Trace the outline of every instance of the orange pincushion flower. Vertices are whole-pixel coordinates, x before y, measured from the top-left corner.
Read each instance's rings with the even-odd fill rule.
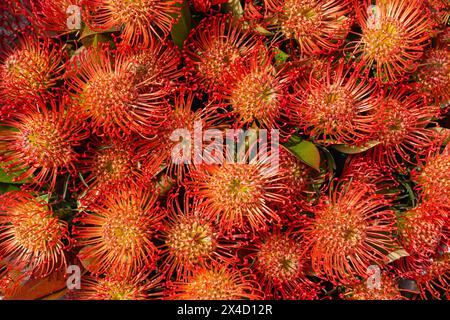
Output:
[[[279,30],[287,39],[295,39],[298,43],[302,54],[320,54],[324,52],[334,51],[341,46],[349,31],[353,23],[351,3],[347,0],[264,0],[269,30]]]
[[[255,49],[255,53],[241,63],[236,63],[230,70],[229,74],[226,74],[224,79],[227,84],[223,89],[223,91],[218,93],[218,96],[224,103],[229,104],[232,110],[231,115],[235,117],[239,125],[249,125],[255,122],[261,127],[271,129],[277,127],[276,122],[281,116],[288,101],[288,88],[294,76],[284,68],[276,68],[272,62],[272,56],[263,46],[260,50]]]
[[[340,60],[335,69],[331,67],[333,61],[330,61],[325,75],[318,79],[312,76],[305,80],[297,82],[295,86],[296,94],[289,105],[290,117],[292,125],[303,128],[305,132],[318,141],[328,144],[338,144],[343,143],[351,145],[357,144],[368,140],[374,132],[372,111],[376,108],[377,100],[373,95],[375,88],[373,84],[361,79],[358,67],[353,71]]]
[[[306,259],[302,254],[304,250],[302,242],[292,232],[282,232],[277,230],[269,234],[261,236],[255,240],[253,252],[248,256],[249,263],[253,263],[260,283],[265,293],[265,297],[269,299],[313,299],[317,297],[317,291],[318,287],[305,277],[309,266]]]
[[[116,190],[107,194],[103,200],[92,204],[75,220],[81,224],[75,227],[74,234],[80,246],[86,246],[80,254],[80,259],[92,259],[92,264],[88,267],[92,273],[100,274],[112,269],[118,274],[127,275],[148,271],[155,267],[158,251],[152,240],[155,233],[161,226],[161,222],[165,213],[156,205],[157,195],[151,191],[135,188],[130,188],[125,190]]]
[[[159,279],[155,279],[147,280],[141,275],[126,277],[114,274],[101,277],[87,276],[82,278],[81,289],[74,292],[71,298],[78,300],[147,300],[152,296],[147,292],[152,289],[153,289],[159,285]]]
[[[394,168],[403,168],[402,160],[410,163],[414,163],[411,153],[416,156],[422,154],[428,150],[435,142],[437,134],[433,131],[425,126],[431,124],[433,117],[440,115],[437,106],[427,104],[423,96],[414,92],[403,86],[396,88],[384,95],[375,114],[375,123],[378,128],[374,139],[381,143],[375,147],[374,156],[378,162],[385,163]]]
[[[164,242],[161,252],[162,256],[166,256],[164,264],[168,278],[175,274],[178,279],[183,279],[192,274],[194,270],[200,267],[206,267],[217,261],[229,263],[237,258],[233,255],[233,249],[239,246],[239,241],[244,239],[243,235],[235,234],[231,236],[225,237],[220,233],[217,226],[201,212],[199,212],[195,204],[190,204],[186,198],[182,209],[181,204],[176,200],[170,207],[169,219],[162,231],[162,239]]]
[[[67,99],[63,98],[57,101],[52,99],[47,101],[41,99],[31,102],[24,107],[23,111],[4,121],[4,124],[12,129],[4,128],[0,131],[0,158],[4,168],[10,173],[21,173],[15,180],[19,181],[30,178],[32,183],[39,187],[47,186],[49,190],[53,190],[58,174],[66,172],[75,172],[75,164],[79,161],[79,156],[75,150],[87,136],[87,133],[72,111],[64,108],[68,103]]]
[[[322,203],[313,208],[315,218],[304,232],[305,247],[309,249],[313,269],[320,276],[336,284],[341,283],[350,283],[356,280],[358,276],[365,277],[369,266],[375,264],[383,265],[386,253],[393,249],[395,244],[393,234],[396,230],[396,221],[394,212],[387,209],[389,202],[381,195],[375,193],[372,186],[357,182],[348,182],[344,180],[330,191],[330,196],[322,199]]]
[[[201,164],[195,171],[191,171],[189,176],[191,180],[185,182],[189,194],[199,201],[199,209],[213,219],[217,219],[218,224],[223,231],[228,232],[234,229],[251,230],[266,229],[269,223],[280,221],[279,215],[273,209],[268,206],[269,202],[281,204],[287,199],[279,192],[287,187],[278,180],[282,179],[278,176],[277,169],[262,161],[258,161],[247,163],[234,163],[227,161],[222,165],[210,164]]]
[[[162,1],[154,0],[133,0],[124,2],[113,0],[86,0],[89,9],[87,13],[87,24],[94,30],[106,30],[117,27],[122,28],[122,39],[128,44],[135,46],[147,47],[158,40],[166,37],[170,32],[175,21],[174,16],[177,16],[180,12],[183,0],[166,0]]]
[[[401,300],[405,299],[401,294],[397,283],[393,277],[389,275],[382,275],[380,281],[380,288],[369,288],[366,280],[352,287],[344,294],[347,300]]]
[[[425,54],[424,59],[417,71],[418,84],[421,90],[436,99],[437,104],[450,102],[450,50],[443,48],[429,49]]]
[[[33,24],[37,26],[36,27],[50,36],[58,35],[80,31],[77,29],[73,29],[69,28],[68,23],[70,16],[68,13],[69,6],[75,6],[79,8],[80,18],[82,18],[82,0],[35,0],[31,2],[32,8],[32,15],[30,19]]]
[[[414,71],[418,60],[422,57],[423,50],[430,38],[429,32],[433,25],[431,21],[429,12],[424,5],[424,1],[420,0],[377,0],[373,6],[372,1],[364,0],[362,4],[357,5],[359,26],[360,24],[362,31],[361,38],[357,45],[356,50],[357,54],[361,53],[364,61],[368,69],[374,67],[376,79],[381,82],[397,82],[403,78],[409,72]]]
[[[258,43],[258,37],[250,31],[244,29],[241,22],[233,21],[233,17],[226,15],[224,16],[214,16],[203,20],[196,28],[192,30],[183,48],[187,67],[196,81],[200,85],[202,89],[211,91],[215,87],[219,86],[222,87],[226,85],[223,76],[228,73],[232,65],[237,62],[240,58],[248,57]]]
[[[45,276],[58,269],[65,267],[66,261],[64,250],[65,247],[64,242],[68,239],[67,224],[54,216],[51,207],[44,200],[34,197],[32,194],[20,191],[12,191],[1,196],[0,213],[0,255],[9,260],[13,266],[19,269],[28,269],[33,276]]]
[[[89,118],[93,132],[99,135],[106,134],[116,137],[120,137],[143,132],[159,125],[164,121],[168,108],[165,103],[165,98],[170,93],[169,82],[160,80],[159,70],[155,70],[156,74],[149,75],[150,69],[146,69],[144,74],[138,73],[147,66],[139,64],[139,56],[131,56],[125,51],[117,51],[114,59],[106,47],[97,51],[93,51],[86,58],[82,58],[79,76],[71,77],[70,86],[77,93],[74,97],[78,105],[80,115]],[[163,55],[165,51],[155,46],[155,56],[158,52]]]
[[[42,40],[31,37],[20,38],[18,45],[13,49],[6,50],[1,58],[0,73],[0,97],[4,100],[19,103],[28,101],[30,98],[34,99],[45,94],[48,89],[54,86],[61,75],[62,50],[54,43],[47,39]]]
[[[398,219],[398,228],[401,242],[403,246],[409,253],[417,256],[428,257],[434,254],[445,237],[449,230],[445,231],[445,221],[448,221],[449,216],[448,211],[438,205],[426,201],[400,215]]]
[[[208,268],[200,268],[192,275],[184,281],[177,281],[171,284],[170,293],[167,299],[186,300],[232,300],[255,299],[261,299],[262,295],[260,292],[258,283],[253,279],[253,275],[246,269],[235,269],[231,267],[223,266],[218,264]]]

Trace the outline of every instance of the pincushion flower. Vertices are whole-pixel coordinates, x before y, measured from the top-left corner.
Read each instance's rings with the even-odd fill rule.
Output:
[[[129,276],[141,272],[151,271],[155,266],[158,254],[158,250],[152,240],[156,231],[161,228],[161,222],[165,212],[156,205],[157,195],[151,191],[140,188],[128,188],[111,191],[104,195],[104,199],[91,204],[76,220],[78,224],[74,229],[73,233],[79,245],[85,247],[79,255],[81,259],[89,259],[93,262],[88,266],[90,271],[96,274],[100,274],[112,269],[118,274]]]
[[[210,11],[213,6],[220,5],[228,2],[228,0],[190,0],[195,11],[206,13]]]
[[[320,78],[310,76],[293,84],[296,92],[288,107],[291,125],[301,128],[316,141],[327,144],[341,144],[356,145],[369,140],[375,131],[373,111],[377,105],[377,99],[374,95],[376,87],[373,83],[363,80],[359,72],[360,67],[347,67],[341,59],[333,69],[331,60],[329,61],[326,74]]]
[[[11,191],[1,196],[0,213],[0,255],[9,261],[11,265],[18,269],[26,269],[33,277],[43,277],[54,271],[65,267],[66,261],[64,250],[68,243],[68,239],[67,223],[54,216],[51,207],[41,198],[37,198],[33,195],[29,193],[21,191]]]
[[[187,198],[181,205],[178,200],[171,201],[170,208],[167,221],[162,231],[162,239],[164,243],[161,248],[161,256],[164,258],[163,267],[168,278],[174,276],[178,279],[184,279],[190,275],[200,267],[207,267],[213,263],[219,262],[229,264],[238,260],[235,250],[246,236],[238,233],[225,237],[211,219],[209,219],[201,212],[199,212],[198,207],[195,203],[190,204]]]
[[[401,300],[405,299],[401,294],[399,287],[395,278],[388,274],[382,274],[380,281],[380,288],[369,288],[366,280],[360,283],[351,287],[346,291],[344,295],[345,299],[350,300]]]
[[[330,197],[324,197],[319,205],[313,207],[315,218],[306,228],[304,233],[305,247],[311,256],[312,269],[320,276],[336,284],[342,284],[354,282],[360,277],[365,277],[369,266],[375,264],[382,265],[388,252],[392,250],[396,243],[392,233],[396,231],[396,221],[394,212],[388,209],[389,203],[384,196],[375,193],[372,186],[358,182],[350,182],[343,180],[330,190]]]
[[[47,187],[50,192],[54,189],[58,175],[68,172],[74,174],[76,170],[75,166],[80,157],[75,150],[87,136],[87,132],[80,121],[73,113],[69,101],[64,97],[57,100],[53,99],[46,100],[40,99],[28,102],[23,111],[4,121],[4,126],[0,132],[0,158],[4,168],[7,172],[18,175],[14,180],[21,181],[30,178],[33,185],[38,188]]]
[[[231,266],[217,264],[209,268],[200,268],[190,277],[183,281],[176,281],[170,284],[170,290],[167,298],[173,300],[232,300],[255,299],[261,299],[262,295],[260,291],[258,283],[254,280],[252,275],[247,269],[238,269]]]
[[[148,280],[141,274],[135,275],[130,277],[126,277],[116,274],[111,274],[104,276],[86,276],[82,278],[81,285],[81,289],[76,291],[72,294],[71,298],[78,300],[147,300],[153,296],[149,294],[149,290],[153,289],[159,285],[159,279],[155,278]]]
[[[371,1],[365,0],[357,6],[357,19],[362,31],[361,37],[356,45],[355,54],[360,55],[369,71],[373,67],[375,78],[380,82],[398,82],[403,79],[408,72],[414,71],[430,38],[430,30],[433,26],[429,12],[425,7],[424,1],[418,0],[405,1],[401,0],[377,0],[373,6]]]
[[[416,256],[427,257],[434,255],[443,239],[449,238],[449,230],[446,230],[446,223],[448,228],[450,226],[448,222],[450,210],[441,207],[437,204],[427,201],[420,204],[416,207],[409,210],[401,214],[398,219],[398,228],[400,237],[400,241],[403,247],[411,254]]]
[[[230,106],[231,110],[230,115],[235,118],[239,126],[250,125],[254,123],[263,128],[273,129],[277,127],[276,121],[279,120],[288,101],[288,89],[293,78],[293,74],[289,72],[283,67],[279,68],[275,67],[272,60],[273,55],[268,52],[263,46],[261,50],[255,49],[255,53],[241,62],[243,63],[237,63],[230,68],[230,72],[224,76],[224,80],[228,85],[224,87],[222,91],[217,94],[222,103]]]
[[[90,54],[81,59],[78,74],[70,77],[70,86],[75,93],[74,98],[78,107],[80,116],[88,118],[94,134],[101,135],[106,134],[113,137],[123,137],[135,133],[142,133],[160,125],[164,120],[168,108],[164,102],[170,91],[169,83],[160,80],[158,73],[149,75],[148,73],[154,71],[147,68],[145,75],[139,74],[140,70],[146,67],[141,65],[141,69],[137,70],[140,65],[137,56],[130,57],[126,51],[117,51],[114,59],[106,47],[96,51],[92,50]],[[160,50],[155,46],[155,54],[160,53],[163,60],[165,50]]]
[[[13,48],[5,49],[0,59],[1,63],[0,68],[0,97],[4,100],[13,102],[19,104],[46,94],[50,88],[54,86],[61,77],[63,52],[59,46],[55,43],[46,38],[42,39],[30,36],[19,37],[17,46]]]
[[[439,116],[439,111],[437,107],[433,105],[429,105],[423,96],[411,90],[404,86],[399,86],[394,89],[384,94],[379,106],[375,114],[374,124],[378,128],[375,135],[374,140],[381,143],[374,148],[374,156],[377,161],[381,163],[385,163],[394,168],[402,169],[404,167],[403,160],[407,163],[415,163],[414,157],[424,153],[434,144],[437,138],[436,132],[426,126],[432,124],[433,118]]]
[[[241,58],[248,57],[258,43],[258,37],[249,30],[245,29],[240,21],[233,21],[233,17],[226,15],[222,16],[220,15],[204,19],[196,28],[192,30],[188,38],[184,43],[183,50],[187,69],[191,75],[192,80],[196,83],[204,90],[211,91],[216,87],[222,87],[226,84],[223,78],[235,62]]]
[[[92,30],[99,31],[103,31],[114,28],[121,28],[121,36],[124,42],[133,46],[146,47],[159,40],[166,38],[170,32],[182,7],[182,0],[166,0],[162,1],[152,0],[135,0],[124,2],[112,0],[85,0],[89,10],[86,11],[86,22]]]
[[[444,104],[450,102],[450,50],[443,48],[437,48],[426,51],[422,63],[420,64],[416,74],[418,81],[417,85],[422,91],[426,93],[432,98],[434,98],[437,104],[443,103]]]
[[[306,277],[309,268],[308,259],[303,256],[303,244],[299,237],[290,231],[284,232],[276,229],[274,232],[262,234],[254,240],[250,249],[251,253],[246,258],[254,269],[263,290],[267,299],[287,299],[291,300],[300,299],[316,299],[319,287]]]
[[[336,50],[342,45],[353,23],[351,2],[347,0],[264,0],[264,5],[267,28],[271,31],[278,31],[284,35],[287,39],[295,39],[300,48],[300,52],[307,55],[314,54],[319,54]]]
[[[275,166],[271,168],[270,164],[261,160],[248,163],[248,155],[242,163],[235,163],[228,160],[223,165],[211,164],[201,164],[189,174],[190,180],[185,182],[187,193],[199,202],[199,208],[212,219],[217,219],[217,223],[224,232],[229,232],[234,229],[247,230],[253,230],[266,229],[270,223],[276,223],[280,221],[280,217],[275,210],[270,207],[268,203],[282,203],[287,199],[280,193],[286,186],[280,182],[280,177]]]

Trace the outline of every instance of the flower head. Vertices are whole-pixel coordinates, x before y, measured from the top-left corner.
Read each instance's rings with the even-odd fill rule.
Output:
[[[17,181],[30,178],[32,183],[38,187],[46,186],[49,190],[53,190],[58,174],[66,172],[75,172],[75,164],[80,160],[76,149],[87,136],[87,132],[70,108],[66,110],[65,108],[69,102],[64,98],[56,100],[52,99],[46,100],[38,99],[27,104],[23,111],[4,121],[5,126],[0,132],[0,159],[4,163],[3,167],[9,172],[18,174]]]
[[[51,207],[43,200],[35,197],[32,194],[20,191],[11,191],[1,196],[0,213],[0,255],[9,260],[13,266],[19,269],[26,269],[34,276],[45,276],[49,274],[53,271],[64,267],[66,263],[65,252],[64,254],[65,243],[68,238],[67,224],[54,216]]]
[[[356,49],[356,53],[361,53],[363,61],[365,62],[368,69],[374,68],[376,79],[380,82],[397,82],[404,78],[405,74],[412,71],[416,68],[418,60],[422,57],[423,50],[430,38],[429,32],[433,25],[431,21],[429,12],[424,5],[424,1],[420,0],[413,0],[409,1],[399,0],[377,0],[373,6],[372,1],[366,0],[357,7],[359,24],[362,30],[362,34]]]
[[[192,30],[184,46],[184,54],[188,70],[191,72],[195,80],[203,89],[211,91],[214,87],[225,85],[224,76],[230,69],[233,64],[241,58],[248,57],[258,42],[257,36],[250,31],[244,29],[242,23],[234,21],[230,15],[223,16],[214,16],[203,20],[196,28]]]
[[[358,276],[365,277],[369,266],[373,264],[380,264],[384,262],[386,252],[393,248],[395,244],[393,233],[396,229],[396,221],[394,212],[388,209],[389,202],[381,195],[375,193],[372,186],[358,182],[343,181],[330,190],[330,196],[322,199],[322,203],[313,208],[316,217],[304,232],[305,248],[309,248],[313,270],[320,276],[334,283],[350,283],[356,281]]]
[[[374,96],[375,88],[374,84],[363,80],[359,73],[359,67],[353,70],[345,65],[344,61],[339,61],[336,67],[332,69],[330,60],[325,76],[318,78],[311,76],[295,84],[296,93],[289,106],[289,117],[292,125],[303,128],[306,134],[321,142],[337,144],[343,143],[351,145],[357,144],[368,140],[374,132],[372,111],[376,108],[377,100]]]
[[[128,1],[102,0],[85,0],[89,10],[86,12],[87,16],[87,23],[92,30],[107,30],[113,28],[118,28],[122,29],[121,36],[124,42],[133,46],[147,47],[158,40],[166,38],[176,20],[175,17],[180,13],[182,2],[181,0],[168,0],[164,1],[150,0],[132,0]]]
[[[370,288],[368,286],[367,281],[361,281],[361,283],[355,285],[349,288],[347,292],[346,291],[344,295],[345,299],[352,300],[403,300],[399,287],[396,280],[390,275],[382,275],[380,281],[380,287]]]
[[[161,222],[165,212],[156,205],[157,196],[153,192],[139,188],[130,188],[123,190],[119,189],[108,193],[103,200],[92,204],[75,220],[79,223],[73,232],[80,246],[86,247],[80,254],[80,259],[91,259],[92,263],[89,267],[90,271],[97,274],[104,273],[111,269],[122,275],[131,275],[140,272],[150,271],[155,267],[158,251],[152,240],[156,231],[161,228]]]
[[[268,25],[268,29],[281,32],[287,38],[296,40],[300,48],[301,54],[319,54],[336,50],[341,46],[347,35],[353,23],[351,3],[347,0],[264,0],[264,4],[266,11],[266,20]]]
[[[235,268],[217,264],[209,268],[200,268],[190,277],[183,281],[177,281],[173,283],[168,298],[180,300],[231,300],[254,299],[261,299],[262,296],[259,290],[259,286],[251,274],[247,270]]]

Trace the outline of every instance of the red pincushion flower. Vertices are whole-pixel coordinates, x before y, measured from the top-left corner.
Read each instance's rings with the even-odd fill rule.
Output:
[[[221,265],[217,264],[209,268],[200,268],[194,272],[192,276],[183,281],[176,281],[168,285],[170,290],[167,299],[184,300],[232,300],[255,299],[261,299],[262,295],[260,291],[258,283],[254,280],[252,274],[246,269],[237,269],[232,266]]]
[[[240,242],[246,237],[241,234],[235,234],[225,237],[211,219],[208,219],[203,213],[199,211],[196,204],[190,204],[186,198],[182,205],[176,200],[171,202],[168,219],[162,232],[162,239],[165,243],[161,248],[161,254],[164,258],[163,269],[169,279],[172,275],[179,279],[184,279],[189,276],[200,267],[207,267],[213,263],[219,262],[229,264],[237,260],[235,249],[239,246]]]
[[[134,0],[125,2],[113,0],[85,0],[88,10],[86,10],[86,22],[92,30],[97,30],[102,31],[118,27],[122,29],[121,36],[124,42],[133,46],[146,47],[158,41],[167,37],[176,21],[175,17],[179,14],[182,6],[182,0],[167,0],[163,1],[151,0]]]
[[[329,62],[326,74],[320,78],[315,78],[311,71],[311,76],[295,83],[296,94],[289,105],[289,116],[291,125],[302,128],[309,135],[316,140],[326,144],[339,144],[343,143],[351,145],[359,144],[370,139],[375,130],[373,112],[377,104],[377,99],[374,95],[375,87],[372,83],[362,80],[359,71],[359,67],[353,70],[345,65],[342,60],[332,69],[332,61]]]
[[[80,63],[79,75],[71,77],[70,86],[77,94],[73,96],[78,105],[80,115],[88,118],[94,133],[101,135],[105,134],[115,137],[121,137],[135,133],[145,132],[159,125],[164,121],[168,108],[164,102],[171,90],[169,80],[163,78],[166,74],[161,71],[165,70],[169,75],[173,65],[169,63],[169,69],[164,69],[161,64],[155,65],[153,69],[148,66],[145,57],[155,55],[153,59],[161,58],[161,62],[165,61],[173,48],[164,51],[160,45],[156,45],[140,54],[145,56],[135,55],[125,50],[115,52],[116,55],[114,59],[106,48],[91,52]]]
[[[430,97],[435,99],[436,104],[447,103],[450,101],[450,50],[443,48],[437,48],[426,51],[423,60],[418,69],[416,74],[418,79],[418,84],[419,88],[430,96]]]
[[[357,182],[349,182],[344,180],[329,191],[331,196],[323,198],[320,204],[312,208],[315,218],[310,225],[306,226],[304,234],[305,246],[311,256],[312,268],[318,275],[336,284],[343,283],[350,283],[356,280],[358,276],[363,277],[367,276],[367,268],[371,265],[376,264],[380,265],[384,263],[386,254],[396,245],[393,234],[396,230],[396,221],[394,212],[388,209],[389,203],[383,196],[375,193],[372,186]]]
[[[387,274],[382,274],[380,280],[380,288],[369,288],[366,280],[361,282],[361,283],[354,286],[348,289],[348,290],[344,295],[345,299],[350,300],[402,300],[406,299],[401,295],[397,281],[391,275]]]
[[[126,276],[142,272],[151,271],[155,266],[158,254],[158,250],[152,240],[156,231],[161,228],[161,222],[165,212],[156,205],[157,195],[151,191],[138,188],[129,188],[124,190],[111,190],[101,200],[91,204],[76,220],[80,225],[75,226],[73,233],[79,245],[85,247],[79,255],[81,259],[89,259],[93,262],[89,266],[89,270],[94,273],[100,274],[112,269],[119,274]]]
[[[250,56],[258,42],[258,37],[250,31],[245,29],[241,22],[233,21],[232,16],[226,15],[224,16],[215,16],[202,20],[200,24],[194,29],[191,32],[183,47],[187,70],[192,74],[191,79],[200,85],[202,89],[211,91],[217,86],[222,87],[226,85],[224,75],[228,73],[232,65],[241,58]]]
[[[296,40],[300,48],[301,54],[319,54],[336,50],[342,45],[353,23],[351,2],[347,0],[264,0],[267,29],[271,31],[273,30],[281,32],[287,38]]]
[[[213,164],[202,164],[188,175],[190,180],[186,181],[187,193],[199,201],[199,208],[212,219],[217,219],[218,224],[224,232],[229,232],[234,229],[251,230],[266,229],[270,223],[279,222],[280,218],[276,211],[267,205],[270,203],[282,203],[287,199],[279,192],[287,187],[281,183],[276,167],[271,167],[269,163],[260,160],[248,163],[247,157],[242,164],[228,161],[221,165]]]
[[[149,291],[159,286],[159,279],[155,278],[148,280],[142,275],[138,275],[130,277],[126,277],[115,274],[111,275],[102,276],[87,276],[82,278],[81,289],[76,291],[70,296],[72,299],[83,300],[147,300],[153,296]]]
[[[317,297],[319,286],[310,281],[306,276],[309,266],[307,258],[302,254],[304,250],[302,241],[295,235],[291,232],[282,232],[278,229],[268,234],[264,234],[258,237],[252,244],[251,252],[247,257],[249,264],[252,264],[267,299],[316,299]]]
[[[32,194],[20,191],[12,191],[1,196],[0,213],[0,255],[4,257],[17,269],[27,269],[30,274],[37,277],[43,277],[58,269],[65,267],[66,263],[65,252],[64,254],[65,243],[68,238],[67,223],[54,216],[51,207],[43,200],[35,197]]]
[[[59,46],[55,43],[46,38],[40,39],[29,36],[25,36],[20,38],[16,47],[7,49],[2,53],[0,69],[0,96],[2,100],[9,101],[19,104],[46,94],[50,88],[54,86],[61,77],[63,52]]]
[[[87,138],[87,134],[79,120],[73,113],[68,100],[64,97],[57,100],[44,100],[40,99],[28,102],[23,111],[4,121],[5,126],[0,132],[0,158],[4,168],[9,172],[19,174],[14,180],[20,181],[27,179],[31,179],[32,184],[38,187],[47,187],[50,192],[54,189],[57,177],[65,172],[76,173],[75,164],[80,160],[75,148],[80,146],[82,140]]]
[[[402,160],[408,163],[415,163],[414,157],[424,153],[434,144],[437,138],[436,132],[426,127],[432,123],[433,117],[439,116],[439,109],[433,105],[428,105],[423,96],[410,90],[404,86],[399,86],[384,95],[375,114],[375,125],[377,129],[374,140],[381,142],[374,148],[374,156],[377,161],[381,163],[385,163],[394,168],[402,169],[404,166]]]
[[[374,68],[376,79],[380,82],[397,82],[405,78],[408,73],[414,71],[418,61],[423,56],[423,50],[428,43],[430,36],[429,32],[433,25],[431,21],[429,12],[424,5],[424,1],[420,0],[413,0],[409,1],[399,0],[377,0],[373,6],[372,1],[366,0],[356,6],[358,14],[357,19],[362,30],[361,38],[357,44],[355,54],[361,54],[361,58],[365,62],[367,69]]]
[[[283,113],[288,101],[288,90],[290,83],[294,78],[293,74],[287,71],[286,67],[277,68],[273,63],[272,54],[269,53],[265,47],[256,47],[254,54],[232,66],[229,72],[224,77],[224,81],[227,85],[217,95],[221,102],[230,106],[231,110],[230,115],[236,118],[237,125],[242,126],[257,123],[259,127],[272,129],[277,127],[277,121]]]

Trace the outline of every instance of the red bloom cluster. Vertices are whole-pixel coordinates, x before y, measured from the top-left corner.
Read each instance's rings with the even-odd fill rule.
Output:
[[[449,3],[439,0],[232,0],[61,0],[7,1],[0,5],[5,15],[0,27],[0,298],[19,299],[32,283],[51,282],[51,292],[35,292],[37,299],[63,291],[66,299],[364,299],[447,299],[450,294],[450,91]],[[76,268],[79,286],[57,287],[68,270]]]

